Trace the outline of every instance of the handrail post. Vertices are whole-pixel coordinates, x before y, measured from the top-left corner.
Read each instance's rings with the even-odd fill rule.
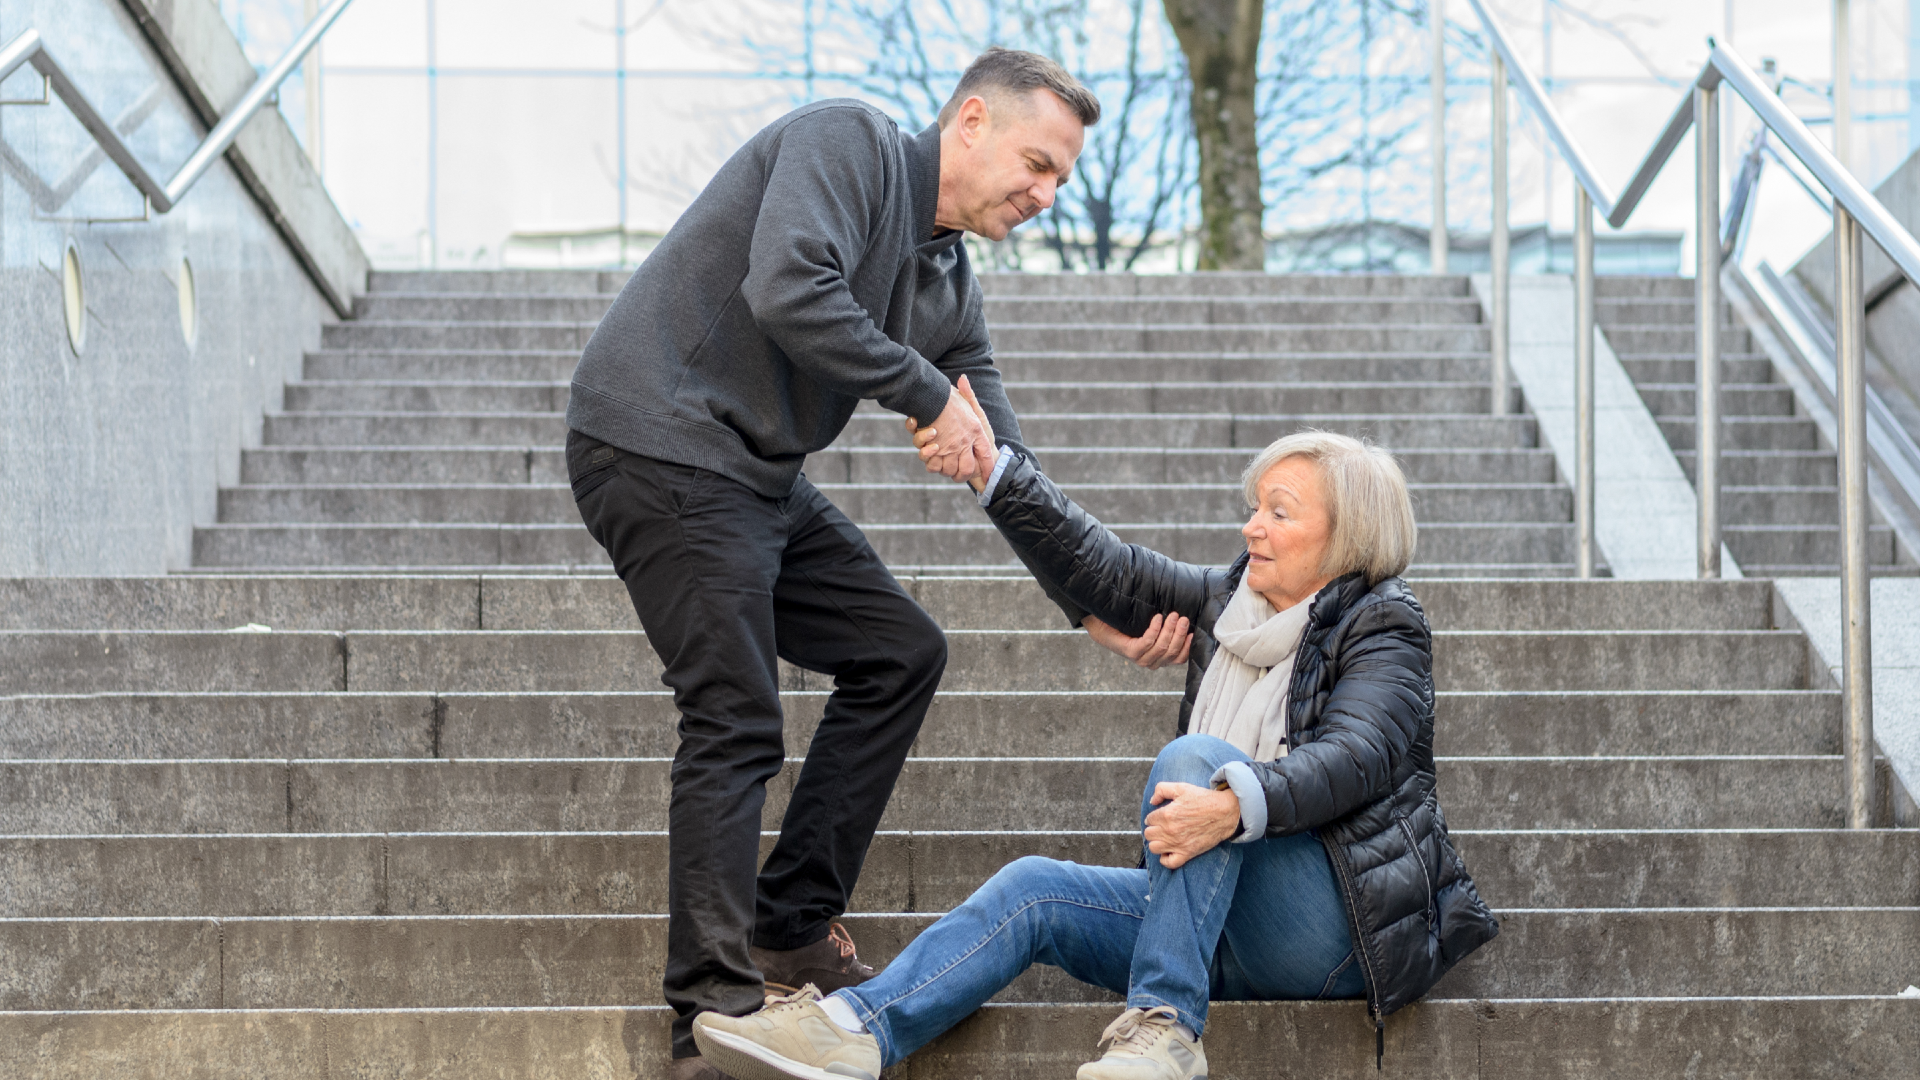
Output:
[[[1696,151],[1696,354],[1696,482],[1698,521],[1698,575],[1704,580],[1721,576],[1720,469],[1721,454],[1719,333],[1720,315],[1719,272],[1721,263],[1718,137],[1716,90],[1696,87],[1693,92]]]
[[[1431,123],[1432,158],[1432,223],[1430,229],[1430,273],[1444,276],[1448,271],[1446,144],[1445,0],[1430,0],[1432,71],[1430,77],[1432,118]]]
[[[1870,583],[1868,561],[1869,502],[1867,492],[1862,234],[1858,223],[1845,208],[1835,205],[1833,231],[1836,265],[1834,302],[1838,413],[1838,454],[1841,513],[1840,532],[1842,695],[1846,822],[1849,829],[1870,828],[1874,793],[1870,627]]]
[[[1576,421],[1575,446],[1576,468],[1575,489],[1576,575],[1582,579],[1595,576],[1595,468],[1594,464],[1595,418],[1595,301],[1593,207],[1591,194],[1576,181],[1576,210],[1574,228],[1575,286],[1575,401]]]
[[[1508,217],[1508,92],[1506,67],[1503,59],[1496,53],[1492,60],[1491,138],[1492,218],[1489,250],[1491,283],[1490,312],[1492,413],[1497,416],[1506,415],[1510,407],[1510,241]]]
[[[1850,169],[1851,133],[1853,114],[1851,102],[1850,7],[1848,0],[1833,0],[1831,41],[1833,74],[1831,91],[1832,111],[1833,152],[1842,167]]]

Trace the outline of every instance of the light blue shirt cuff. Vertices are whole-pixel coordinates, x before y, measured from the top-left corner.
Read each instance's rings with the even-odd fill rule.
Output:
[[[1234,761],[1222,766],[1214,773],[1209,785],[1217,788],[1224,782],[1239,800],[1242,829],[1240,835],[1233,839],[1233,843],[1248,843],[1265,838],[1268,814],[1265,791],[1252,764],[1242,761]]]
[[[1003,445],[1000,449],[995,465],[978,497],[979,504],[983,509],[989,506],[1006,469],[1013,459],[1014,453],[1011,448]]]

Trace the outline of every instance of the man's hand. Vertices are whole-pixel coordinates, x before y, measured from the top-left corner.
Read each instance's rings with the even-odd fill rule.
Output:
[[[1240,824],[1239,798],[1231,791],[1218,791],[1189,784],[1164,782],[1156,785],[1151,802],[1160,808],[1148,814],[1143,835],[1149,851],[1159,857],[1164,868],[1176,869],[1231,837]]]
[[[998,453],[991,427],[972,390],[968,378],[963,375],[939,417],[930,425],[920,426],[915,419],[908,418],[907,427],[929,471],[970,484],[976,491],[982,490],[987,476],[991,474]]]
[[[1192,638],[1190,619],[1177,614],[1155,615],[1145,633],[1138,637],[1130,637],[1091,615],[1083,616],[1082,625],[1095,642],[1142,668],[1150,670],[1187,662]]]

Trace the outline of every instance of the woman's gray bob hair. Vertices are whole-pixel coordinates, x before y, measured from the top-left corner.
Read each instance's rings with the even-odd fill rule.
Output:
[[[1259,507],[1259,482],[1271,468],[1290,457],[1305,457],[1315,463],[1322,479],[1330,522],[1330,535],[1323,572],[1334,579],[1357,570],[1364,573],[1369,585],[1404,572],[1412,559],[1418,537],[1409,492],[1402,471],[1389,451],[1368,441],[1316,429],[1290,434],[1270,444],[1248,464],[1241,481],[1249,508]]]

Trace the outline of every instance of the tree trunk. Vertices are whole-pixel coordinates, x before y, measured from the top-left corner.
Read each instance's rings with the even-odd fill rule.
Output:
[[[1264,3],[1260,0],[1163,0],[1165,11],[1186,56],[1191,78],[1191,112],[1198,148],[1202,230],[1197,265],[1198,269],[1264,270],[1263,204],[1256,123],[1256,70]]]

